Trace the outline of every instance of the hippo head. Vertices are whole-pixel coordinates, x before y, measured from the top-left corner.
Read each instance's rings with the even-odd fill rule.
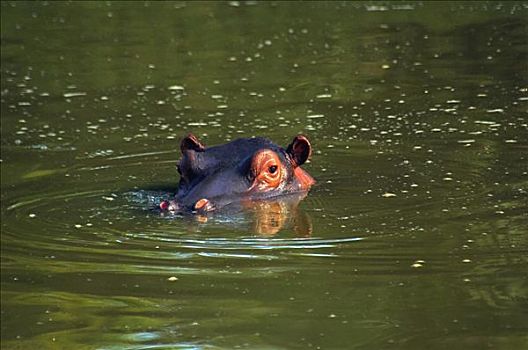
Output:
[[[311,153],[311,145],[307,138],[301,135],[296,136],[286,150],[265,138],[241,138],[223,145],[207,147],[191,133],[182,139],[180,146],[182,155],[177,167],[180,177],[177,193],[174,200],[161,202],[160,206],[162,210],[169,210],[179,212],[190,212],[206,213],[235,202],[240,202],[264,199],[286,194],[307,191],[315,182],[313,178],[300,167],[309,157]]]

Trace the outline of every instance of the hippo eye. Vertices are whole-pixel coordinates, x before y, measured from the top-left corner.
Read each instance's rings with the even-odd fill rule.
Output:
[[[287,179],[283,170],[279,156],[275,151],[268,149],[262,149],[255,153],[252,158],[251,163],[250,173],[253,177],[253,183],[249,190],[254,190],[262,192],[268,191],[276,188]]]

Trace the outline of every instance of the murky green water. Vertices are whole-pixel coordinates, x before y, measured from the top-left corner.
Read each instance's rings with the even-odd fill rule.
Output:
[[[1,346],[6,349],[445,349],[528,348],[528,110],[528,9],[526,3],[260,3],[243,1],[226,3],[1,3]],[[203,220],[161,215],[150,208],[175,190],[179,138],[191,130],[209,146],[254,134],[268,137],[285,146],[297,132],[307,134],[316,150],[306,168],[319,182],[297,209],[277,201]]]

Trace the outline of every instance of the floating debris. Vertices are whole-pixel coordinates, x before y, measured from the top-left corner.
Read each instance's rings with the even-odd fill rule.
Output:
[[[425,262],[424,260],[418,259],[420,260],[416,260],[411,266],[411,267],[416,268],[422,268],[424,266]]]
[[[466,140],[458,140],[457,142],[461,144],[470,144],[475,142],[475,139],[468,139]]]
[[[63,97],[68,98],[76,97],[85,96],[88,94],[84,92],[72,92],[70,93],[65,93],[64,92]]]
[[[167,280],[171,282],[177,281],[178,279],[177,277],[173,276],[172,276],[167,279]]]
[[[502,109],[498,108],[496,109],[492,109],[485,111],[488,113],[502,113],[505,111]]]
[[[385,192],[387,193],[382,194],[381,196],[385,198],[387,198],[396,197],[397,195],[393,193]]]
[[[366,10],[370,12],[373,11],[387,11],[389,8],[387,6],[377,5],[366,5]]]

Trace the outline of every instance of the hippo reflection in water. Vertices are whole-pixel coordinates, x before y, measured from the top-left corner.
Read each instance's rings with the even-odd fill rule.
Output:
[[[315,181],[308,173],[299,167],[305,163],[311,154],[311,145],[307,138],[301,135],[296,136],[286,150],[265,138],[241,138],[223,145],[206,147],[192,133],[182,139],[180,146],[182,156],[177,166],[180,177],[179,187],[174,200],[164,201],[159,206],[164,211],[170,211],[179,213],[190,212],[197,213],[202,215],[234,203],[245,203],[250,206],[255,202],[287,194],[307,193]]]

